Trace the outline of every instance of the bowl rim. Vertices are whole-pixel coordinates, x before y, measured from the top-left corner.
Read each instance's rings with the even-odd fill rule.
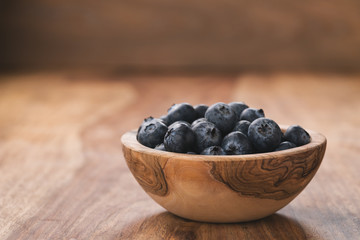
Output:
[[[297,147],[290,149],[273,152],[251,154],[237,155],[204,155],[194,154],[180,153],[170,152],[159,150],[153,149],[142,144],[138,142],[136,138],[137,130],[134,129],[123,134],[121,138],[121,141],[123,148],[127,148],[135,152],[149,155],[157,157],[175,158],[180,160],[199,161],[244,161],[264,159],[272,159],[280,157],[285,157],[300,154],[304,152],[312,151],[318,148],[322,145],[326,144],[327,140],[325,136],[320,133],[311,130],[305,129],[310,134],[311,138],[311,142],[302,146]],[[279,125],[283,133],[290,125]]]

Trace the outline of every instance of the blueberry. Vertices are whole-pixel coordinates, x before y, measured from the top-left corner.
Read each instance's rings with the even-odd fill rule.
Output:
[[[201,152],[201,155],[226,155],[226,152],[219,146],[211,146],[205,149]]]
[[[182,123],[188,126],[189,127],[191,127],[190,123],[189,123],[185,121],[179,120],[181,121],[177,121],[173,123],[169,126],[167,127],[170,128],[179,123]]]
[[[273,151],[279,151],[289,149],[296,147],[296,145],[295,144],[288,141],[283,141],[285,142],[281,142],[280,145]]]
[[[149,117],[144,119],[143,123],[142,124],[146,122],[149,122],[155,120],[153,119],[157,119],[151,116]],[[161,120],[161,119],[160,118],[160,120]]]
[[[163,142],[164,136],[169,128],[162,122],[162,120],[149,117],[150,118],[146,118],[139,128],[137,134],[137,140],[142,144],[148,147],[153,148],[157,145]]]
[[[195,111],[197,114],[197,118],[204,118],[205,113],[208,108],[208,106],[203,104],[199,104],[199,105],[194,106]]]
[[[289,127],[288,128],[284,135],[286,140],[291,142],[295,144],[297,146],[301,146],[306,144],[310,142],[311,140],[311,138],[308,132],[300,126],[298,125],[293,125]]]
[[[281,142],[285,142],[286,141],[284,133],[282,131],[281,136]]]
[[[236,114],[238,122],[240,119],[241,114],[245,109],[250,108],[245,103],[241,102],[233,102],[228,104],[233,110]]]
[[[163,121],[164,124],[168,126],[169,124],[168,125],[168,120],[167,115],[164,115],[159,118],[159,119]]]
[[[281,132],[280,128],[276,122],[270,119],[266,118],[258,118],[251,123],[248,130],[248,136],[251,142],[256,149],[260,152],[267,152],[272,151],[277,147],[278,147],[281,141]]]
[[[187,154],[197,155],[196,154],[198,153],[192,152],[187,152]]]
[[[262,109],[248,108],[241,113],[240,120],[246,120],[250,122],[252,122],[256,119],[263,117],[265,117],[264,112]]]
[[[253,153],[253,149],[251,144],[247,136],[242,133],[238,131],[236,131],[230,133],[226,136],[224,138],[221,145],[225,152],[229,155],[233,155],[248,154]]]
[[[201,152],[206,148],[213,146],[220,145],[222,140],[222,136],[221,132],[213,123],[205,121],[201,122],[200,122],[193,127],[192,129],[195,134],[196,138],[195,146],[195,150],[200,153]]]
[[[181,153],[185,153],[193,150],[193,147],[195,143],[195,135],[191,128],[187,125],[183,123],[180,122],[175,124],[170,127],[169,128],[165,135],[164,140],[164,145],[166,150],[168,151]]]
[[[192,122],[191,127],[194,127],[197,123],[204,122],[209,122],[205,119],[207,118],[200,118],[196,119],[196,120]]]
[[[167,121],[168,125],[170,125],[175,122],[180,120],[185,121],[191,123],[197,118],[197,114],[195,110],[190,104],[186,103],[183,103],[179,104],[174,104],[168,111],[167,117]]]
[[[237,119],[236,114],[229,105],[220,102],[213,105],[209,107],[205,114],[205,118],[210,122],[214,123],[219,130],[225,135],[231,131],[234,127]]]
[[[157,150],[166,151],[165,147],[163,143],[159,144],[154,148]]]
[[[247,135],[249,126],[251,123],[249,121],[245,120],[240,120],[242,121],[237,122],[233,130],[234,131],[239,131],[246,135]]]

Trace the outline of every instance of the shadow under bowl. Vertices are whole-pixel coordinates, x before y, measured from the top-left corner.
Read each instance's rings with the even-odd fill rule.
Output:
[[[137,181],[149,196],[159,204],[170,212],[181,217],[198,221],[224,223],[249,221],[259,219],[271,215],[291,202],[306,186],[314,176],[320,165],[326,149],[326,138],[321,134],[307,129],[311,137],[311,142],[303,146],[281,151],[257,154],[239,155],[213,156],[182,154],[151,149],[139,143],[136,139],[136,131],[129,131],[121,137],[124,157],[130,170]],[[288,126],[280,126],[283,132]]]

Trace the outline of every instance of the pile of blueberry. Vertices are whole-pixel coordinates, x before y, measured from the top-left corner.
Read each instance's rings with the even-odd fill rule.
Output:
[[[235,155],[259,153],[284,150],[307,144],[311,141],[310,135],[301,127],[297,125],[293,125],[288,128],[284,135],[276,122],[266,117],[262,109],[249,108],[244,102],[234,102],[227,104],[220,102],[209,107],[205,105],[201,104],[194,107],[188,103],[174,104],[168,111],[167,115],[157,118],[150,117],[145,119],[139,128],[137,134],[137,140],[145,146],[159,150],[182,153],[209,155]]]

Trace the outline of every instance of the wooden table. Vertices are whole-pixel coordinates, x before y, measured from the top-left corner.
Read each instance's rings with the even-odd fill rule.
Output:
[[[33,74],[1,75],[0,88],[0,239],[202,239],[360,239],[360,75],[308,74],[246,74],[238,76],[169,76],[113,76],[63,73],[59,74]],[[161,116],[172,103],[186,102],[211,104],[220,101],[228,102],[241,100],[254,107],[263,107],[266,115],[281,124],[299,124],[322,133],[328,138],[328,146],[322,165],[311,183],[295,200],[275,214],[264,219],[252,222],[235,224],[212,224],[189,221],[172,215],[152,201],[143,191],[128,170],[121,152],[120,136],[126,131],[137,127],[146,116]]]

